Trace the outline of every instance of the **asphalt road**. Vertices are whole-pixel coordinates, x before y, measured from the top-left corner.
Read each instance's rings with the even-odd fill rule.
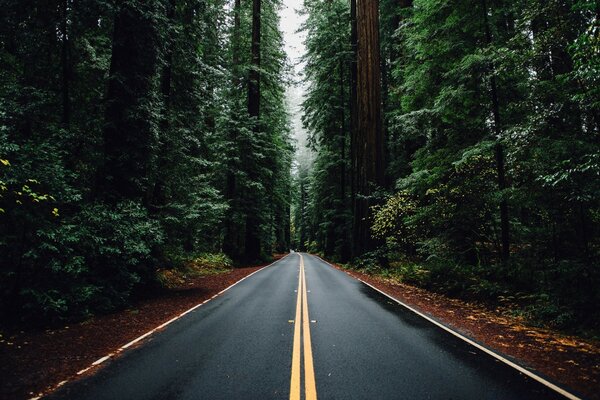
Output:
[[[165,399],[372,399],[563,399],[560,395],[427,321],[365,285],[310,255],[295,253],[259,272],[150,337],[140,346],[107,363],[94,375],[66,385],[49,397],[53,399]]]

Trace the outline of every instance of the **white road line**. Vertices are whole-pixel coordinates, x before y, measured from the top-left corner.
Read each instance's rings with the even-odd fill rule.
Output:
[[[273,265],[287,257],[287,254],[286,256],[254,272],[239,280],[210,298],[205,300],[201,303],[196,305],[189,309],[181,313],[177,316],[166,322],[160,325],[148,332],[135,339],[123,346],[119,348],[119,351],[123,350],[129,347],[154,333],[159,330],[163,328],[187,314],[195,310],[206,303],[222,294],[236,285],[249,278],[255,274]]]
[[[114,352],[107,355],[95,361],[88,367],[77,372],[76,375],[81,375],[112,357],[116,354],[120,353],[135,344],[139,342],[189,313],[232,288],[238,284],[259,272],[279,262],[288,257],[289,253],[287,255],[276,261],[257,270],[234,283],[216,294],[209,299],[204,300],[204,301],[181,313],[177,316],[138,337],[126,344],[120,347]],[[55,386],[46,394],[50,393],[67,383],[70,380],[64,380]],[[43,397],[39,396],[28,400],[37,400]]]
[[[86,372],[92,368],[91,366],[89,367],[88,367],[77,372],[77,375],[80,375]]]
[[[112,353],[99,359],[92,363],[92,366],[94,366],[98,365],[111,358],[114,353]]]
[[[482,351],[531,378],[551,389],[571,400],[582,400],[581,398],[552,383],[538,375],[511,361],[499,354],[479,344],[457,332],[417,310],[368,283],[349,274],[348,275],[368,286],[411,311],[430,322]],[[321,257],[313,255],[314,257],[319,259],[326,264],[335,269],[330,263],[322,259]]]
[[[146,333],[133,340],[126,344],[120,347],[119,350],[123,350],[128,348],[138,342],[145,338],[155,332],[154,331],[154,330],[151,331]]]

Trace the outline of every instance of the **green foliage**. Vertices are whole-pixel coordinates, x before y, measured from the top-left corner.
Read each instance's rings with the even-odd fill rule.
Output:
[[[374,273],[382,270],[381,262],[385,254],[382,249],[378,249],[378,250],[366,253],[359,257],[353,259],[351,264],[352,268],[362,271],[366,273]]]
[[[401,191],[390,197],[386,201],[383,205],[375,207],[374,211],[375,217],[371,228],[372,234],[375,238],[387,240],[387,244],[394,247],[399,246],[408,252],[410,247],[416,242],[414,226],[411,225],[411,219],[416,214],[417,208],[417,204],[411,197],[410,193],[406,191]]]
[[[304,9],[307,19],[303,29],[307,35],[306,42],[307,52],[304,56],[307,93],[302,105],[303,114],[302,121],[304,126],[308,131],[308,140],[312,149],[316,151],[316,158],[311,165],[302,165],[298,175],[299,182],[296,209],[302,213],[294,216],[299,223],[300,249],[306,248],[302,245],[307,241],[312,244],[312,249],[322,251],[325,256],[345,262],[349,258],[352,226],[350,176],[350,89],[350,66],[351,60],[349,10],[347,1],[336,0],[327,2],[317,1],[304,1]]]
[[[381,0],[380,4],[383,102],[387,152],[388,194],[375,210],[371,233],[382,244],[379,253],[368,254],[351,264],[366,271],[455,295],[497,303],[513,297],[514,306],[531,318],[562,326],[598,327],[598,320],[589,316],[598,299],[600,248],[600,185],[598,81],[598,7],[591,1],[505,1]],[[341,255],[336,239],[347,240],[353,220],[343,193],[351,197],[350,178],[344,178],[342,165],[352,174],[344,159],[350,123],[350,75],[352,59],[348,2],[306,1],[305,5],[307,38],[306,71],[308,91],[304,106],[304,121],[316,155],[313,164],[299,169],[295,230],[311,248],[333,258]]]
[[[168,269],[162,269],[157,272],[157,278],[161,286],[168,288],[177,288],[182,286],[186,281],[189,278],[220,274],[231,271],[233,263],[229,257],[222,253],[203,253],[191,260],[182,258],[179,264],[172,268]]]
[[[153,264],[152,249],[161,242],[162,234],[157,223],[149,220],[146,211],[138,204],[127,202],[110,208],[101,204],[91,204],[74,216],[56,224],[32,227],[35,231],[22,230],[23,242],[19,242],[14,238],[4,245],[18,247],[21,251],[9,253],[12,257],[4,260],[2,269],[4,277],[2,291],[9,304],[23,310],[22,319],[44,318],[50,321],[71,316],[84,316],[96,312],[106,312],[125,305],[135,289],[144,280],[146,284],[153,279]]]
[[[232,260],[223,253],[204,253],[199,256],[195,258],[192,262],[196,267],[202,270],[221,271],[225,271],[230,270],[233,265]]]
[[[260,135],[254,136],[247,117],[242,85],[249,59],[248,4],[244,2],[240,36],[227,38],[233,21],[226,0],[197,0],[108,2],[101,0],[65,1],[57,4],[7,0],[0,18],[0,161],[0,312],[3,321],[18,320],[44,324],[60,319],[79,318],[125,306],[136,296],[147,295],[157,288],[157,266],[172,266],[206,253],[192,263],[199,270],[223,271],[231,266],[229,260],[219,253],[223,243],[224,221],[230,209],[243,219],[249,212],[259,216],[257,228],[264,242],[263,253],[288,247],[291,148],[284,102],[285,56],[277,18],[278,2],[264,3],[263,128]],[[256,155],[251,162],[235,170],[240,189],[238,202],[228,202],[225,185],[229,159],[244,154]],[[240,65],[231,65],[232,48],[240,48]],[[255,203],[246,203],[250,192],[257,192]],[[234,127],[240,140],[230,140]]]
[[[239,32],[232,26],[229,58],[231,62],[230,89],[227,94],[228,106],[227,136],[222,148],[226,156],[225,160],[223,181],[230,185],[224,189],[229,206],[225,219],[226,228],[223,247],[230,257],[238,262],[249,263],[257,261],[251,251],[253,246],[248,243],[248,234],[259,241],[259,258],[267,259],[273,251],[284,251],[290,248],[289,232],[290,222],[291,169],[293,150],[290,137],[289,120],[284,96],[287,77],[287,62],[283,47],[283,40],[279,25],[280,1],[261,2],[262,27],[261,32],[260,99],[260,116],[258,121],[251,119],[247,112],[249,71],[255,67],[251,65],[251,47],[252,1],[241,3]]]

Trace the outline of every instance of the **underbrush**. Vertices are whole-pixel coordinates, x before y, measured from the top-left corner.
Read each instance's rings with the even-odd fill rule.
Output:
[[[222,253],[202,253],[196,257],[189,259],[181,259],[176,263],[174,267],[165,269],[159,269],[157,272],[157,278],[160,284],[164,287],[170,289],[182,286],[189,279],[205,276],[221,274],[231,271],[233,263],[229,257]]]
[[[568,269],[563,266],[546,265],[543,277],[535,275],[519,276],[525,268],[516,264],[503,269],[499,266],[472,266],[440,261],[419,262],[405,259],[396,259],[387,263],[380,263],[381,254],[374,252],[365,255],[345,267],[371,275],[380,277],[393,283],[405,283],[455,298],[482,303],[490,308],[503,310],[507,314],[523,318],[534,326],[547,327],[598,339],[600,335],[600,318],[594,304],[598,304],[598,291],[581,287],[590,283],[583,282],[582,277],[569,273],[575,268],[570,264]]]

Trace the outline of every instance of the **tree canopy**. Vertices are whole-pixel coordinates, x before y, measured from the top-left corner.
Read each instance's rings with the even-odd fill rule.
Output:
[[[294,158],[294,142],[286,90],[293,81],[280,26],[281,0],[63,0],[52,2],[5,0],[0,17],[0,314],[14,320],[59,320],[110,311],[158,288],[157,269],[175,267],[204,253],[224,253],[238,265],[256,263],[291,248],[313,252],[435,290],[490,302],[518,304],[524,314],[563,326],[598,326],[600,235],[600,8],[590,0],[303,0],[304,32],[302,123],[307,131],[311,158]]]
[[[0,159],[0,302],[2,315],[16,319],[51,320],[108,311],[125,304],[138,294],[157,286],[156,269],[174,266],[201,253],[226,251],[238,263],[254,262],[289,247],[289,206],[292,151],[284,93],[287,67],[278,20],[279,1],[262,1],[262,13],[257,15],[250,2],[237,2],[234,8],[227,0],[77,1],[41,2],[5,1],[0,19]],[[255,64],[251,36],[253,16],[263,22],[259,34],[261,64]],[[260,112],[248,112],[248,86],[260,82]],[[244,232],[251,232],[260,240],[251,251]],[[233,190],[228,190],[228,177],[234,180]],[[233,236],[235,247],[223,245]]]
[[[598,301],[600,243],[599,239],[600,125],[598,102],[598,5],[591,1],[416,0],[344,1],[306,1],[306,77],[308,90],[304,104],[304,122],[317,158],[299,168],[294,208],[295,245],[346,263],[353,255],[353,264],[390,273],[400,279],[456,295],[498,302],[504,300],[521,305],[528,315],[564,326],[579,323],[588,326],[599,324],[593,310]],[[365,104],[361,92],[361,73],[375,77],[380,68],[382,138],[372,143],[372,133],[377,110],[363,111],[360,104],[376,105],[375,97]],[[363,173],[355,155],[367,147],[384,146],[384,154],[366,162],[376,171],[378,161],[385,164],[385,179],[370,178],[368,188],[357,183]],[[379,3],[379,60],[369,55],[373,23],[366,7],[375,7]],[[362,225],[367,225],[373,246],[366,245]],[[370,211],[357,209],[357,204],[367,203]]]

